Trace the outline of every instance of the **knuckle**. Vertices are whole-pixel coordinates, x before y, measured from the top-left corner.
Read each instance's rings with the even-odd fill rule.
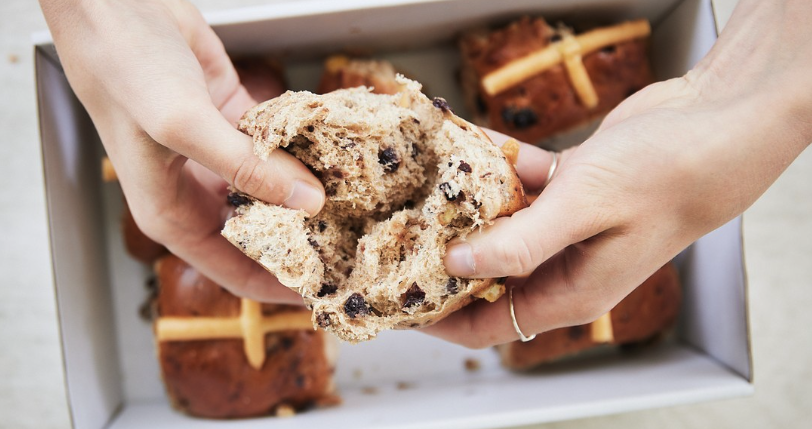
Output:
[[[232,185],[241,191],[251,195],[257,195],[262,190],[270,191],[270,195],[279,194],[278,189],[269,181],[265,170],[262,166],[262,162],[259,158],[253,157],[247,157],[242,159],[235,171],[231,181]],[[282,201],[268,201],[277,203]]]
[[[594,321],[604,314],[606,311],[603,307],[602,303],[594,299],[586,299],[584,300],[578,300],[576,304],[572,306],[571,319],[567,321],[572,325],[581,325],[588,324]]]
[[[489,347],[489,345],[485,339],[479,335],[473,332],[469,335],[464,336],[460,342],[460,345],[469,349],[477,350],[482,349]]]
[[[189,125],[196,122],[195,115],[183,108],[179,107],[163,110],[154,118],[147,120],[152,125],[146,125],[145,129],[150,136],[156,141],[167,146],[181,145],[186,141],[187,129]]]
[[[172,237],[171,219],[175,214],[175,209],[158,204],[154,204],[147,207],[143,206],[139,209],[133,209],[132,212],[134,221],[139,230],[147,237],[154,241],[165,245]]]
[[[504,273],[508,275],[518,275],[526,273],[535,269],[538,264],[536,255],[537,251],[536,246],[529,242],[527,238],[522,237],[510,243],[506,242],[502,242],[497,248],[498,254],[497,256],[503,265]]]

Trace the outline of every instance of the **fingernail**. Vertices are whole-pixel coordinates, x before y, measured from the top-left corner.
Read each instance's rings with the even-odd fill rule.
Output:
[[[298,180],[294,182],[291,193],[288,198],[284,201],[284,205],[289,208],[296,209],[302,209],[313,215],[318,214],[324,203],[324,196],[321,190],[305,182]]]
[[[454,276],[466,277],[475,274],[476,270],[472,247],[469,243],[460,243],[447,249],[444,261],[447,273]]]

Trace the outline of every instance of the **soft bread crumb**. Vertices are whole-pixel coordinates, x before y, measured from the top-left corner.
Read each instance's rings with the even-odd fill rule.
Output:
[[[269,205],[249,197],[227,223],[222,235],[301,295],[313,310],[314,324],[351,343],[370,339],[383,329],[421,327],[435,322],[472,301],[477,295],[493,301],[503,294],[505,286],[490,279],[465,279],[448,277],[442,262],[448,240],[465,236],[499,216],[508,215],[526,206],[526,198],[511,161],[479,128],[455,116],[443,99],[430,100],[420,92],[420,84],[401,77],[397,81],[404,91],[393,95],[374,94],[364,88],[338,90],[321,96],[305,92],[290,92],[249,110],[238,126],[254,139],[256,152],[262,159],[281,146],[305,163],[324,184],[328,199],[322,212],[309,219],[304,212]]]

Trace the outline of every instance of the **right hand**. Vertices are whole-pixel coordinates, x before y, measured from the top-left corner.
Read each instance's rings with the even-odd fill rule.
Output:
[[[230,208],[225,203],[229,185],[268,202],[306,211],[313,215],[320,211],[325,201],[323,186],[304,165],[284,151],[274,151],[265,162],[253,153],[252,139],[236,130],[233,124],[255,101],[243,87],[221,42],[196,9],[184,0],[117,2],[40,0],[69,83],[92,118],[116,172],[136,222],[145,234],[197,268],[208,277],[236,294],[263,301],[302,303],[299,296],[283,286],[260,266],[237,250],[219,234]]]

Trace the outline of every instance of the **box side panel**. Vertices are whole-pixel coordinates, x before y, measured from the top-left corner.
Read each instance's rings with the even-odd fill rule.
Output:
[[[670,13],[657,23],[652,34],[652,46],[661,48],[651,50],[652,64],[657,79],[662,80],[683,75],[702,59],[716,41],[716,28],[709,0],[685,0]]]
[[[542,15],[551,22],[568,21],[610,23],[633,17],[646,17],[655,22],[680,0],[641,1],[637,0],[587,0],[576,2],[568,0],[549,0],[541,2],[537,0],[434,0],[414,2],[397,1],[393,2],[351,0],[343,2],[307,1],[243,9],[207,15],[229,52],[238,54],[257,53],[264,54],[273,53],[292,58],[313,58],[339,51],[355,53],[369,53],[384,50],[400,50],[453,41],[459,33],[479,26],[503,23],[523,15]]]
[[[114,327],[103,237],[101,196],[98,185],[100,175],[97,148],[98,140],[93,125],[73,93],[60,67],[47,55],[38,48],[37,57],[37,80],[39,92],[39,109],[46,192],[53,263],[69,398],[74,425],[78,428],[100,428],[108,421],[121,402],[121,393]]]
[[[749,336],[749,329],[747,321],[747,295],[743,261],[741,216],[697,241],[686,253],[683,269],[684,301],[683,316],[681,320],[681,337],[688,343],[704,351],[749,380],[752,376]]]
[[[679,344],[666,345],[633,356],[611,353],[549,366],[543,370],[525,374],[509,373],[499,366],[498,357],[490,350],[472,351],[453,346],[415,332],[388,332],[376,341],[345,349],[338,367],[344,402],[340,407],[313,410],[290,419],[264,418],[229,422],[229,427],[246,429],[272,427],[279,429],[308,428],[354,429],[359,428],[401,429],[454,428],[464,429],[505,427],[625,412],[661,406],[689,403],[750,394],[753,386],[706,355]],[[224,423],[190,418],[173,411],[165,402],[152,401],[129,404],[111,425],[111,429],[152,428],[221,428]],[[475,372],[464,371],[463,359],[472,354],[477,355],[482,368]],[[410,366],[410,362],[433,359],[435,367]],[[398,355],[386,361],[374,359],[394,350]],[[350,374],[353,367],[365,368],[360,376]]]
[[[685,291],[685,298],[680,331],[685,341],[709,354],[747,379],[751,378],[749,331],[746,313],[747,304],[741,233],[741,218],[737,218],[726,225],[700,239],[685,252],[682,274]],[[711,48],[717,38],[716,25],[710,0],[685,0],[657,25],[652,42],[654,46],[667,46],[671,49],[652,49],[653,65],[658,78],[663,79],[682,75],[700,61]]]

